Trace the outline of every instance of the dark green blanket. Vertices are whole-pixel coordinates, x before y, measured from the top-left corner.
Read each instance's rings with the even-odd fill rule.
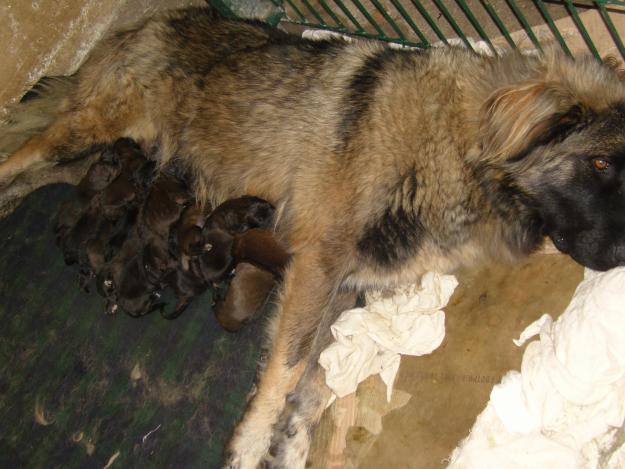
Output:
[[[0,222],[0,467],[27,467],[102,468],[118,453],[111,467],[218,468],[220,463],[224,444],[245,405],[245,397],[252,383],[261,342],[263,321],[258,320],[235,335],[222,331],[212,316],[210,292],[198,298],[180,318],[169,322],[156,313],[136,320],[123,314],[112,316],[104,315],[104,302],[94,290],[89,294],[78,289],[78,268],[65,266],[60,252],[54,244],[51,221],[59,202],[71,194],[70,186],[47,186],[33,194],[9,217]]]

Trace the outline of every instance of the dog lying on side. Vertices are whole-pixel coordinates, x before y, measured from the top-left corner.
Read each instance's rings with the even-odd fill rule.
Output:
[[[0,204],[11,206],[19,181],[60,162],[67,164],[93,147],[127,135],[146,146],[159,145],[161,166],[173,159],[182,159],[196,177],[194,189],[198,199],[214,206],[247,193],[262,198],[278,208],[277,236],[288,244],[293,255],[285,270],[272,325],[271,350],[254,395],[228,446],[226,468],[304,468],[312,432],[330,396],[316,359],[331,340],[330,326],[341,311],[352,306],[360,291],[416,281],[426,271],[448,272],[489,262],[515,261],[535,251],[547,235],[558,249],[584,265],[602,271],[625,263],[625,86],[613,70],[586,56],[574,61],[555,49],[533,56],[512,52],[496,57],[483,57],[461,48],[435,48],[425,51],[394,50],[373,42],[310,41],[291,36],[258,23],[219,19],[209,9],[185,9],[159,16],[111,36],[95,48],[77,73],[15,109],[24,129],[37,108],[31,103],[46,99],[48,126],[16,148],[6,142],[8,157],[0,166]],[[15,134],[8,123],[3,141]]]

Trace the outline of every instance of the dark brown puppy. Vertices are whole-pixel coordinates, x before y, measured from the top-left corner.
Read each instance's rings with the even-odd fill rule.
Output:
[[[194,257],[199,255],[203,249],[202,230],[205,224],[207,217],[211,210],[210,205],[203,206],[196,204],[185,208],[178,222],[171,233],[170,241],[171,249],[180,260],[183,269],[188,271],[190,257]]]
[[[204,279],[208,282],[216,281],[224,277],[236,264],[234,249],[236,237],[252,229],[267,228],[273,224],[275,208],[269,203],[257,197],[243,196],[238,198],[227,200],[216,208],[206,220],[202,232],[201,244],[194,246],[202,251],[193,253],[197,256],[197,267]],[[242,244],[239,250],[241,254],[245,254],[246,245]],[[249,246],[255,244],[250,241]]]
[[[116,141],[113,145],[113,151],[122,163],[119,175],[94,198],[99,205],[100,214],[110,220],[118,219],[122,212],[133,207],[139,207],[145,198],[148,186],[151,182],[155,173],[155,162],[147,159],[139,146],[133,141],[125,137]]]
[[[166,316],[169,320],[177,317],[183,312],[193,298],[215,283],[226,279],[238,262],[233,251],[236,238],[252,228],[267,227],[273,223],[274,209],[272,205],[258,197],[245,196],[235,199],[229,200],[220,205],[206,218],[205,214],[207,209],[198,205],[187,208],[171,234],[171,248],[180,261],[179,268],[167,275],[166,284],[173,289],[178,299],[178,303],[173,313]],[[238,250],[244,257],[253,251],[254,241],[250,240],[246,243],[242,242]]]
[[[95,194],[105,188],[119,174],[121,167],[119,160],[114,153],[110,149],[106,149],[100,153],[97,160],[90,166],[85,175],[78,183],[75,190],[74,196],[61,204],[55,216],[54,225],[54,231],[57,238],[57,246],[60,242],[60,238],[64,236],[78,221],[87,208],[92,199]]]
[[[227,200],[215,208],[206,221],[204,227],[205,231],[216,229],[224,230],[232,234],[243,232],[253,228],[268,228],[273,224],[275,209],[270,203],[257,197],[245,195],[245,196]]]
[[[142,258],[143,266],[154,284],[160,283],[167,271],[176,267],[177,260],[173,257],[169,247],[170,232],[173,225],[179,220],[181,214],[190,200],[190,195],[185,182],[168,171],[163,171],[156,179],[150,188],[146,199],[140,211],[138,223],[138,232],[144,243]]]
[[[235,263],[248,262],[272,273],[276,278],[281,278],[285,268],[290,258],[286,245],[277,238],[276,233],[270,230],[254,228],[235,236],[232,249],[232,253]]]
[[[160,300],[159,286],[152,283],[143,267],[142,259],[140,254],[143,244],[139,236],[135,224],[130,229],[120,250],[111,261],[107,262],[97,277],[97,285],[99,293],[107,300],[107,312],[113,313],[120,309],[134,317],[142,316],[164,306]]]
[[[91,257],[99,265],[98,259],[103,258],[107,261],[119,250],[125,238],[128,226],[134,222],[138,208],[145,196],[146,188],[153,174],[154,162],[148,161],[137,144],[128,139],[118,139],[109,150],[104,152],[105,157],[101,163],[93,166],[77,187],[77,197],[64,206],[62,219],[56,222],[57,243],[61,249],[67,264],[80,263],[84,274],[88,274],[89,270],[87,257]],[[85,244],[93,239],[97,240],[89,245],[90,254],[86,256]]]
[[[233,331],[237,330],[260,310],[266,302],[268,297],[282,275],[290,257],[285,245],[277,239],[276,234],[269,230],[255,228],[234,236],[232,250],[233,263],[235,267],[233,276],[224,299],[216,303],[215,312],[217,319],[226,330]]]
[[[224,299],[216,302],[214,309],[216,318],[222,327],[230,332],[236,332],[247,322],[255,316],[265,306],[276,283],[274,275],[270,272],[243,261],[236,266],[234,275],[230,282]]]

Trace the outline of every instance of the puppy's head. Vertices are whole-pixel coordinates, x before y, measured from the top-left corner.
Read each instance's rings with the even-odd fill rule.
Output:
[[[139,221],[144,228],[156,235],[165,239],[168,237],[170,227],[178,220],[190,198],[190,195],[185,185],[179,180],[168,174],[161,174],[156,179],[149,190],[144,204],[142,208]]]
[[[239,198],[229,200],[217,207],[209,217],[205,223],[211,227],[219,228],[227,231],[231,233],[240,233],[252,228],[269,228],[273,222],[275,209],[270,203],[262,199],[251,196],[244,196]]]
[[[110,148],[106,148],[101,154],[100,159],[95,162],[90,166],[82,180],[78,184],[77,189],[78,193],[84,196],[88,197],[102,190],[110,184],[118,175],[121,169],[120,162],[116,155],[112,152]]]
[[[155,162],[147,159],[140,146],[132,140],[127,138],[123,138],[116,141],[113,145],[112,150],[121,163],[121,171],[136,187],[145,188],[151,183],[155,175]]]
[[[625,264],[625,85],[612,69],[589,59],[572,60],[561,54],[551,52],[537,63],[534,76],[523,82],[510,84],[495,91],[485,103],[482,115],[481,161],[485,168],[495,168],[493,173],[505,198],[522,204],[536,215],[544,234],[551,238],[556,247],[583,265],[600,271]]]
[[[232,250],[234,238],[231,234],[224,230],[218,229],[208,229],[204,228],[202,235],[204,249],[198,257],[197,262],[201,277],[208,283],[219,280],[229,273],[233,266],[233,259]]]
[[[118,287],[118,293],[117,298],[119,306],[128,314],[134,317],[142,316],[162,307],[165,305],[160,301],[160,294],[157,290],[157,286],[151,283],[142,267],[141,256],[136,256],[127,263],[123,270],[120,283]]]

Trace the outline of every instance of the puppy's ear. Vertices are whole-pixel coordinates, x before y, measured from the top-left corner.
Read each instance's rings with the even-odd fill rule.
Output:
[[[498,89],[487,99],[482,109],[479,128],[482,146],[482,158],[487,161],[498,162],[520,159],[538,146],[563,140],[573,130],[584,124],[588,119],[591,111],[578,102],[560,84],[552,82],[533,81],[516,84]]]

